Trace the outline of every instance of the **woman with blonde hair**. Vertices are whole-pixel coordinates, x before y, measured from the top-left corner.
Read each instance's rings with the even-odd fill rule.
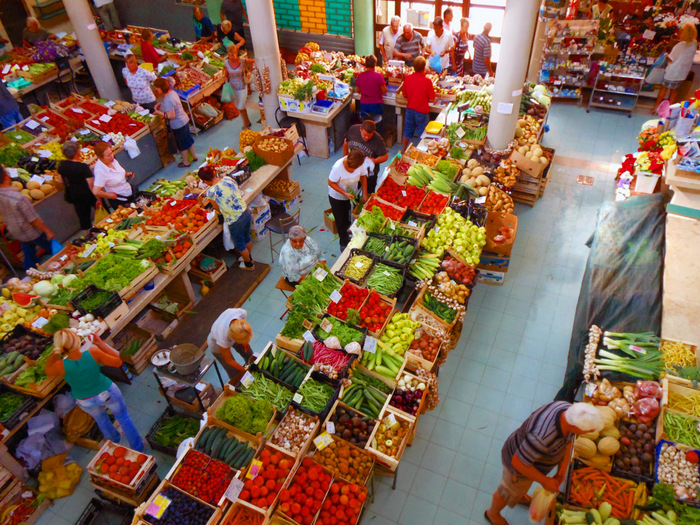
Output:
[[[681,84],[686,78],[692,67],[695,54],[697,50],[697,30],[694,24],[688,22],[682,26],[679,32],[680,42],[674,46],[667,58],[667,65],[664,73],[664,77],[656,103],[656,108],[668,96],[670,104],[674,103],[676,99],[677,91]]]
[[[63,329],[53,335],[54,346],[53,351],[48,358],[45,370],[47,375],[62,377],[71,388],[71,392],[80,408],[94,418],[104,437],[115,443],[119,443],[121,437],[120,433],[113,425],[106,411],[108,409],[114,416],[123,430],[132,449],[141,452],[145,449],[144,442],[130,417],[119,388],[107,377],[101,373],[100,366],[120,367],[122,363],[119,353],[108,345],[96,333],[88,337],[92,344],[87,350],[81,351],[82,344],[80,338],[73,329]]]
[[[247,312],[239,308],[231,308],[224,311],[213,324],[207,341],[209,349],[227,372],[232,383],[236,383],[245,372],[245,368],[236,361],[231,352],[232,347],[240,355],[245,364],[254,356],[250,346],[253,335],[252,328],[246,320]]]

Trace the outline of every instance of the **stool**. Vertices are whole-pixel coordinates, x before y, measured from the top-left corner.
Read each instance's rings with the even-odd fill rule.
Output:
[[[383,115],[374,113],[370,114],[369,113],[361,112],[360,119],[361,121],[368,120],[372,120],[375,124],[375,128],[378,133],[382,136],[383,130]]]
[[[290,294],[294,292],[295,288],[289,284],[287,282],[284,277],[280,277],[275,287],[277,289],[281,291],[287,301],[289,297],[288,293]],[[280,317],[280,319],[283,319],[285,315],[289,312],[289,308],[287,308],[284,313]]]

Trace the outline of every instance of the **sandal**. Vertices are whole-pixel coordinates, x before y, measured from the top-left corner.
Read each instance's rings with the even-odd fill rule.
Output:
[[[182,162],[181,161],[178,165],[178,168],[187,168],[191,167],[191,164],[185,164]]]
[[[484,517],[487,522],[492,525],[495,525],[488,515],[488,511],[485,511],[484,513]],[[504,522],[506,525],[510,525],[508,523],[504,518]]]

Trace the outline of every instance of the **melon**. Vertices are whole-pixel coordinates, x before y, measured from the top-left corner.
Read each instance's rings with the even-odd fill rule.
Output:
[[[21,182],[17,181],[12,181],[11,186],[21,191],[24,187]]]
[[[615,411],[611,407],[607,406],[595,406],[602,417],[604,422],[603,424],[603,428],[614,427],[617,420],[617,415]]]
[[[13,300],[18,306],[27,307],[31,305],[34,299],[38,296],[19,292],[16,292],[11,295]]]
[[[44,198],[45,198],[45,194],[42,190],[38,189],[32,189],[28,192],[30,193],[30,197],[35,200],[40,200]]]
[[[620,439],[621,435],[619,430],[615,427],[607,427],[602,430],[600,434],[601,437],[611,437],[616,439]]]
[[[592,457],[585,460],[585,463],[593,467],[601,469],[605,468],[609,466],[611,461],[609,457],[599,454],[597,454]]]
[[[29,197],[30,197],[30,194],[28,189],[25,189],[21,190],[21,193],[26,196]]]
[[[51,184],[47,184],[46,182],[46,184],[42,184],[39,189],[45,194],[48,194],[52,192],[54,188]]]
[[[616,438],[608,436],[601,439],[598,443],[598,450],[602,455],[607,456],[613,456],[618,452],[620,448],[620,444]]]
[[[575,440],[574,449],[576,456],[585,459],[591,458],[597,453],[597,449],[595,443],[591,440],[587,438],[579,437]]]
[[[26,188],[29,190],[38,189],[42,186],[41,185],[39,182],[30,180],[26,184]]]
[[[582,434],[579,436],[581,437],[589,439],[593,441],[595,441],[597,440],[599,436],[599,432],[598,431],[594,431],[596,432],[593,432]]]

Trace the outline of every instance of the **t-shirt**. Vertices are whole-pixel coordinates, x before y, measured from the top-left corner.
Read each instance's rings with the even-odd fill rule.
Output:
[[[393,53],[397,39],[402,34],[400,29],[394,34],[390,25],[385,27],[382,31],[379,42],[379,46],[383,47],[386,54],[388,60],[393,60]]]
[[[188,124],[189,119],[183,108],[182,104],[178,95],[173,89],[170,89],[164,96],[160,107],[161,111],[166,112],[175,111],[175,117],[169,121],[172,128],[174,129],[178,129]]]
[[[197,39],[209,37],[213,35],[215,31],[214,25],[208,17],[204,16],[201,21],[193,18],[195,33]]]
[[[0,115],[4,115],[19,108],[18,102],[9,91],[5,84],[0,80]]]
[[[412,109],[420,113],[427,114],[430,112],[430,101],[435,100],[435,92],[432,82],[427,78],[425,74],[421,73],[414,73],[408,76],[404,80],[403,89],[403,93],[407,99],[407,108]]]
[[[126,172],[116,159],[114,159],[112,169],[100,160],[97,161],[94,168],[94,187],[103,188],[105,192],[118,194],[116,196],[129,197],[132,195],[132,189],[126,178]]]
[[[369,70],[361,73],[358,76],[355,83],[360,92],[361,96],[360,102],[363,104],[381,104],[383,101],[381,87],[385,85],[384,77],[376,71]]]
[[[217,205],[226,223],[230,225],[236,222],[246,210],[247,205],[241,192],[236,182],[231,177],[223,177],[223,179],[214,185],[208,188],[206,192],[206,197],[214,201]]]
[[[491,42],[489,36],[484,33],[481,33],[474,38],[473,49],[474,47],[473,72],[480,75],[485,76],[488,74],[488,69],[485,63],[485,59],[491,57]]]
[[[406,39],[403,33],[396,39],[395,50],[404,53],[409,53],[412,58],[405,60],[407,66],[412,66],[413,60],[420,55],[421,46],[424,46],[424,39],[420,33],[414,31],[411,41]]]
[[[229,328],[232,321],[237,320],[245,320],[247,316],[247,312],[245,310],[238,308],[229,308],[224,311],[216,320],[213,324],[210,331],[210,336],[214,343],[224,348],[230,348],[234,343],[229,334]]]
[[[234,37],[237,32],[241,37],[244,37],[242,30],[234,27],[226,34],[222,29],[220,24],[216,28],[216,37],[218,41],[223,43],[226,37],[232,43],[236,44],[239,41]]]
[[[243,29],[243,16],[244,12],[241,0],[223,0],[220,9],[220,13],[223,13],[226,19],[232,23],[234,29]],[[243,36],[242,32],[238,33]]]
[[[160,57],[152,43],[148,42],[142,41],[141,46],[142,53],[144,58],[144,61],[153,64],[154,67],[157,67],[158,62],[159,64]]]
[[[328,180],[336,183],[344,190],[348,192],[353,191],[356,195],[359,187],[360,177],[367,174],[374,168],[374,163],[370,160],[366,158],[363,164],[351,173],[345,169],[344,162],[345,156],[334,163],[329,176]],[[341,200],[345,201],[350,200],[345,196],[329,186],[329,196],[337,200]]]
[[[89,202],[94,203],[96,199],[89,186],[88,179],[93,178],[94,176],[88,165],[84,163],[70,160],[63,160],[58,165],[57,170],[63,180],[65,187],[65,197],[68,202],[76,203],[79,202]]]
[[[683,42],[676,44],[670,53],[668,58],[672,61],[667,65],[664,76],[664,80],[671,81],[681,81],[685,80],[689,72],[692,67],[694,58],[697,50],[697,42],[693,41],[689,43]]]
[[[122,73],[126,83],[131,92],[134,103],[139,104],[145,104],[153,102],[157,99],[151,88],[151,82],[155,81],[157,77],[154,73],[138,66],[135,73],[131,73],[127,67],[123,67]]]
[[[438,37],[434,30],[430,31],[427,38],[427,44],[430,45],[431,49],[435,54],[440,55],[444,50],[452,48],[454,43],[454,39],[453,35],[443,28],[442,35]],[[449,53],[445,53],[440,59],[442,69],[447,69],[449,66],[451,57]]]
[[[388,153],[383,139],[379,133],[375,132],[369,140],[370,141],[366,141],[362,138],[361,129],[361,124],[357,124],[350,127],[347,132],[346,137],[349,151],[358,150],[365,154],[366,157],[371,158],[378,158]]]

